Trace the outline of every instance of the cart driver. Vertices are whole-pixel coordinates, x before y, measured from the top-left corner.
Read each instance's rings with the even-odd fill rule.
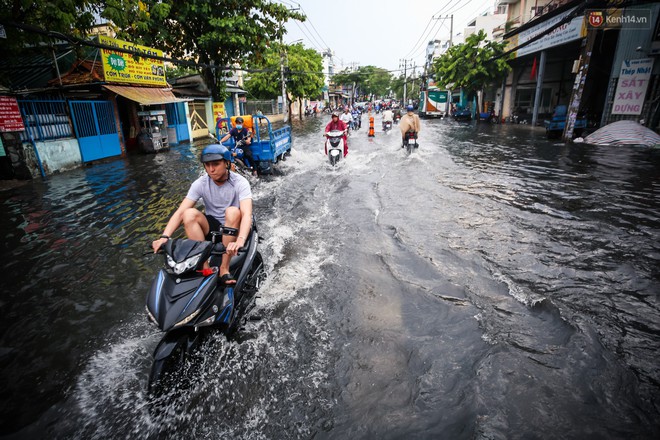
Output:
[[[255,177],[257,175],[257,171],[254,166],[256,165],[251,150],[252,135],[249,129],[243,126],[245,120],[241,117],[237,117],[235,120],[236,126],[229,131],[220,141],[222,143],[226,142],[231,136],[235,142],[235,146],[232,150],[233,157],[239,155],[235,150],[237,147],[243,149],[243,158],[246,165]]]

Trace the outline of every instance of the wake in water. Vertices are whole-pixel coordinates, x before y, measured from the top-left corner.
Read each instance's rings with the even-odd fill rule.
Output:
[[[325,415],[334,404],[327,393],[330,356],[334,349],[327,327],[324,306],[310,294],[325,278],[325,268],[335,265],[331,237],[326,232],[333,219],[325,195],[333,183],[320,178],[315,186],[304,188],[296,185],[292,176],[327,173],[321,154],[294,150],[292,156],[277,165],[283,176],[262,179],[252,186],[262,241],[260,249],[264,257],[268,277],[260,289],[257,306],[253,313],[262,317],[260,321],[249,321],[230,342],[220,336],[208,338],[194,357],[182,368],[180,385],[155,400],[146,394],[146,387],[151,361],[151,352],[158,339],[143,316],[136,316],[136,321],[125,325],[118,331],[125,336],[121,340],[96,353],[87,361],[76,385],[65,405],[64,412],[77,423],[70,427],[76,437],[105,438],[110,431],[115,436],[134,438],[146,437],[173,438],[184,432],[193,437],[216,438],[270,438],[283,435],[289,438],[305,438],[331,425]],[[339,177],[350,171],[339,169]],[[311,413],[317,413],[317,419],[308,418]]]

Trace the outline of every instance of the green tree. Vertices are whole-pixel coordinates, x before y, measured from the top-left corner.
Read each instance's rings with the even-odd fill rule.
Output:
[[[259,60],[248,64],[248,73],[244,82],[244,88],[253,96],[258,99],[274,99],[281,95],[281,78],[280,67],[281,63],[280,44],[275,44],[261,56]]]
[[[412,98],[417,99],[420,94],[420,89],[422,78],[418,77],[408,77],[406,82],[406,98]],[[400,76],[393,79],[391,87],[392,92],[396,97],[398,99],[403,99],[404,83],[404,75],[400,75]]]
[[[287,47],[288,71],[286,77],[286,87],[288,92],[294,99],[298,99],[300,104],[300,120],[303,116],[302,105],[302,99],[306,97],[311,97],[316,98],[321,94],[324,81],[322,55],[312,49],[305,49],[301,43]]]
[[[354,84],[360,95],[372,95],[376,97],[383,97],[388,94],[391,88],[392,82],[391,74],[386,70],[381,68],[369,65],[360,67],[356,70],[351,72],[343,71],[334,75],[332,79],[335,84],[340,85],[351,86]]]
[[[434,61],[435,76],[438,84],[452,89],[465,88],[469,93],[474,94],[490,84],[501,82],[506,76],[511,68],[508,63],[509,57],[501,57],[507,42],[500,42],[486,41],[486,35],[482,30],[467,37],[465,43],[450,47],[448,51]],[[477,110],[480,105],[477,101]]]
[[[39,1],[15,0],[0,0],[0,23],[5,23],[7,38],[1,40],[2,44],[3,56],[8,58],[21,53],[28,46],[37,46],[44,41],[44,36],[36,32],[22,30],[10,24],[12,23],[30,26],[81,38],[86,36],[95,23],[94,12],[98,10],[97,2],[85,0],[43,0]]]
[[[304,16],[289,10],[285,5],[265,0],[107,0],[101,16],[116,24],[118,37],[135,43],[157,48],[176,58],[190,59],[209,66],[203,69],[203,74],[215,100],[225,99],[224,82],[230,66],[243,64],[247,58],[259,59],[272,43],[269,42],[279,40],[285,31],[283,24],[290,18],[304,20]]]
[[[299,44],[284,46],[288,66],[286,74],[287,104],[290,108],[292,103],[291,98],[301,100],[306,97],[316,97],[321,93],[323,85],[322,56],[314,50],[305,48],[300,42]],[[250,73],[249,78],[245,82],[245,88],[254,96],[258,98],[269,99],[275,98],[281,94],[281,76],[280,71],[282,46],[274,44],[271,49],[265,52],[261,59],[253,64],[256,70],[264,70]],[[302,118],[302,111],[299,116]]]

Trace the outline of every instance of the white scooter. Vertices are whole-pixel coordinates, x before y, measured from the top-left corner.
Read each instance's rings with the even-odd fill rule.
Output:
[[[344,132],[340,130],[332,130],[325,134],[326,138],[325,148],[328,159],[331,165],[334,166],[343,158],[344,150]]]

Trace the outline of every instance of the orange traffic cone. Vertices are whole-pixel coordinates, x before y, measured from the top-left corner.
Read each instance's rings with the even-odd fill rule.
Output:
[[[371,116],[369,118],[369,126],[368,137],[373,137],[375,136],[374,123],[374,118],[375,117]]]

